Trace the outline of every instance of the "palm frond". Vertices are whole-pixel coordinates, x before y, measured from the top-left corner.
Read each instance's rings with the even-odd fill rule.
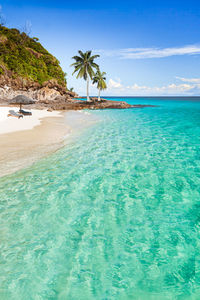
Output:
[[[78,50],[79,55],[76,55],[71,58],[75,60],[75,62],[70,65],[73,67],[74,67],[73,76],[75,72],[76,74],[77,72],[77,78],[84,78],[84,80],[87,80],[89,78],[93,80],[93,83],[96,83],[101,86],[100,87],[104,86],[100,83],[101,75],[101,73],[99,69],[99,65],[94,62],[95,59],[99,57],[99,55],[95,55],[91,56],[92,52],[91,50],[86,51],[85,53],[80,50]],[[96,70],[96,74],[95,75],[94,69]]]
[[[101,56],[99,55],[94,55],[89,58],[92,60],[93,60]]]
[[[77,62],[80,61],[81,62],[82,61],[82,57],[77,56],[73,56],[72,59],[76,60]]]
[[[81,68],[77,76],[77,78],[81,78],[84,77],[85,74],[85,69],[83,68]],[[86,78],[84,78],[84,79],[85,79]]]
[[[98,78],[97,77],[93,77],[93,84],[98,83]]]
[[[85,52],[84,54],[81,50],[78,50],[79,55],[80,53],[81,58],[85,59],[84,58],[85,56]]]
[[[72,74],[73,75],[78,71],[81,69],[81,65],[80,65],[76,67],[75,68]]]
[[[95,73],[92,67],[89,65],[87,68],[87,72],[91,79],[92,79],[95,74]]]
[[[97,83],[97,88],[101,90],[103,90],[107,88],[106,81],[105,83],[106,77],[103,75],[107,74],[105,72],[101,72],[99,68],[98,68],[93,78],[93,84],[96,83]]]
[[[84,80],[87,80],[88,76],[87,72],[85,72],[83,76]]]
[[[87,58],[87,59],[91,59],[91,52],[93,51],[89,50],[85,53]]]
[[[81,64],[82,63],[76,62],[73,63],[69,66],[75,66],[75,67]]]
[[[99,69],[99,65],[93,62],[91,64],[92,67],[97,69],[98,70]]]

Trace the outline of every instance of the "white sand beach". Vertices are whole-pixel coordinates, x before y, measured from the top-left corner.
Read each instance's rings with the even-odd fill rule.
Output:
[[[57,111],[49,112],[45,110],[31,110],[33,116],[24,116],[22,120],[15,117],[7,117],[8,111],[11,109],[17,111],[19,110],[15,107],[0,107],[0,177],[12,173],[33,163],[37,160],[58,149],[62,147],[65,136],[70,133],[70,128],[64,121],[64,115]]]
[[[0,107],[0,134],[10,133],[13,132],[32,129],[36,126],[40,125],[41,123],[42,118],[51,117],[61,117],[61,116],[60,112],[56,111],[50,112],[46,110],[37,110],[33,109],[31,110],[32,114],[32,116],[23,116],[25,117],[19,119],[15,117],[8,117],[9,110],[13,110],[17,113],[19,111],[19,107],[15,107],[11,106],[13,107]]]
[[[44,157],[62,147],[85,128],[97,122],[97,118],[86,112],[80,111],[73,111],[61,112],[57,111],[49,112],[46,110],[31,110],[33,116],[24,116],[23,120],[13,117],[7,117],[8,111],[11,109],[18,111],[16,107],[0,107],[0,177],[10,174],[25,167],[29,166],[39,159]]]

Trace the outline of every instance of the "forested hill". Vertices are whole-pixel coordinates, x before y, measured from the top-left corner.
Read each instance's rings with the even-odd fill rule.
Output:
[[[58,60],[52,55],[42,46],[37,38],[30,38],[27,34],[16,29],[11,29],[0,25],[0,76],[5,75],[13,78],[14,79],[19,78],[23,78],[41,85],[45,82],[51,80],[56,81],[60,86],[66,87],[66,83],[65,74],[62,69]]]

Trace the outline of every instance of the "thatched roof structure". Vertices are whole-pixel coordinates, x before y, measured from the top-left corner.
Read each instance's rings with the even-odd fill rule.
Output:
[[[26,97],[28,96],[20,95],[19,95],[15,97],[10,101],[10,104],[17,104],[24,105],[33,104],[36,102],[30,98]]]

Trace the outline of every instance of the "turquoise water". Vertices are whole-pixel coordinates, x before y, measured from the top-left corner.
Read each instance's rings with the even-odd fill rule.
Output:
[[[142,109],[91,111],[102,120],[88,129],[72,143],[49,157],[38,162],[31,167],[6,177],[0,178],[0,299],[34,300],[49,299],[84,300],[139,299],[200,299],[200,122],[200,101],[149,99],[129,99],[129,103],[159,104],[159,107]]]

